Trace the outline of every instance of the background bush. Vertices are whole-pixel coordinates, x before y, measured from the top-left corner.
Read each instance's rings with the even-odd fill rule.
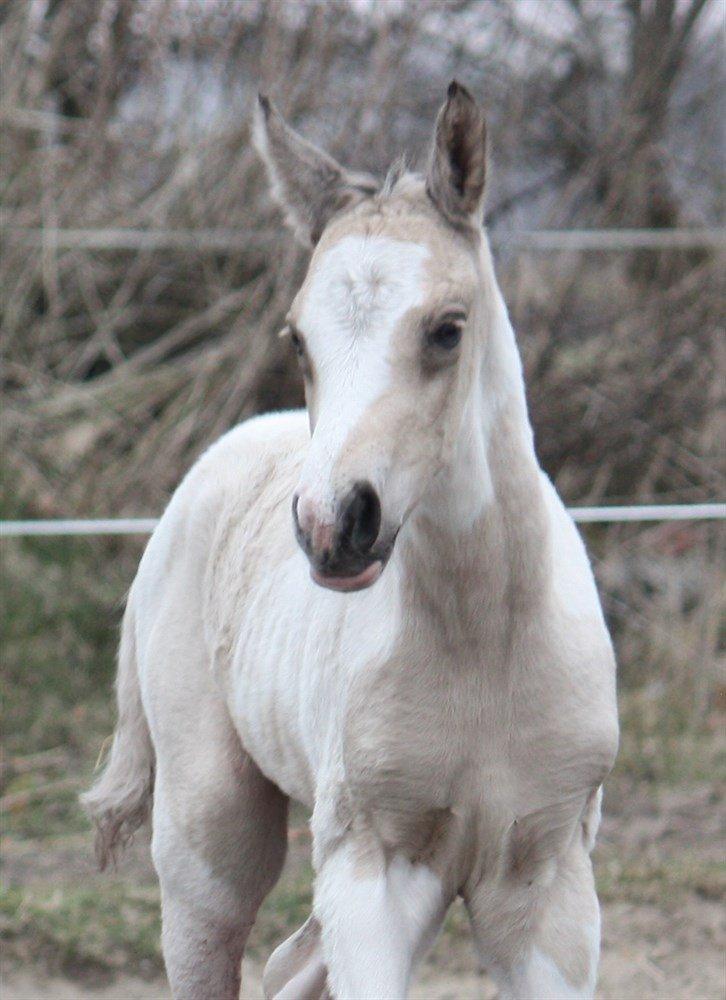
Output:
[[[534,252],[503,239],[508,232],[549,228],[664,228],[722,225],[723,91],[720,0],[483,0],[356,2],[185,0],[13,0],[0,6],[0,266],[2,517],[156,515],[195,456],[231,425],[257,411],[301,404],[301,388],[289,346],[275,336],[306,264],[273,207],[249,135],[250,109],[258,87],[271,93],[294,125],[352,167],[381,175],[404,150],[414,165],[425,159],[434,116],[454,75],[477,93],[487,109],[492,153],[487,223],[497,243],[497,267],[522,350],[539,455],[567,502],[686,502],[724,497],[722,256],[709,249],[661,252]],[[111,689],[117,623],[141,548],[141,539],[74,539],[1,542],[3,757],[0,761],[6,884],[0,895],[0,928],[7,955],[65,973],[158,970],[157,887],[143,851],[112,881],[91,881],[90,835],[75,801],[113,724]],[[623,741],[617,770],[608,783],[607,815],[598,868],[602,898],[614,907],[658,905],[654,941],[673,945],[687,976],[706,966],[681,933],[706,941],[723,884],[717,878],[719,775],[723,776],[723,527],[697,524],[590,526],[586,533],[618,652]],[[309,906],[309,869],[302,841],[256,932],[267,951]],[[441,954],[463,933],[463,917],[454,915]],[[673,808],[654,817],[656,800]]]

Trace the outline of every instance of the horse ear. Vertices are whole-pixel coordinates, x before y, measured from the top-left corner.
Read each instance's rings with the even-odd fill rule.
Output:
[[[377,190],[377,184],[372,177],[347,171],[329,155],[304,139],[288,126],[270,99],[260,93],[255,111],[253,134],[254,143],[268,170],[273,194],[286,212],[287,218],[297,237],[306,245],[316,244],[328,222],[337,212]]]
[[[486,125],[483,113],[468,91],[455,80],[448,87],[447,98],[436,119],[433,147],[427,177],[427,191],[441,212],[455,225],[471,220],[480,225],[485,184],[487,152]]]

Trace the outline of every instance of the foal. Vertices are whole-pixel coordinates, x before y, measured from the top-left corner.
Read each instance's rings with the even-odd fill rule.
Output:
[[[599,948],[599,911],[589,856],[599,821],[600,787],[614,760],[617,743],[614,659],[587,558],[576,530],[535,456],[518,354],[481,223],[486,158],[485,119],[467,91],[453,82],[436,123],[428,176],[394,173],[380,189],[367,177],[350,173],[292,131],[265,97],[257,108],[256,141],[296,232],[314,246],[308,272],[286,321],[305,381],[307,410],[259,417],[232,430],[204,455],[178,488],[142,559],[124,618],[118,674],[119,719],[108,767],[85,801],[98,826],[97,847],[101,863],[142,822],[153,795],[153,858],[161,882],[164,956],[174,996],[201,1000],[238,997],[242,950],[260,904],[278,878],[285,854],[288,799],[310,807],[315,877],[313,912],[304,926],[274,953],[265,970],[265,994],[283,1000],[404,998],[411,975],[457,895],[465,901],[480,957],[508,998],[593,996]]]

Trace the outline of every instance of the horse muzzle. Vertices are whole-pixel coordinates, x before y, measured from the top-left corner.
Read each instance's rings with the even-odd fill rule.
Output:
[[[318,585],[341,592],[353,592],[367,588],[378,580],[392,549],[395,537],[385,544],[381,539],[381,504],[377,492],[369,482],[357,482],[336,506],[333,522],[325,521],[319,516],[313,503],[297,494],[293,497],[292,510],[297,541],[310,561],[312,578]]]

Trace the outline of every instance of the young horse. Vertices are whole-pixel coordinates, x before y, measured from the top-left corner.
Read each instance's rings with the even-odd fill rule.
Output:
[[[268,998],[399,998],[457,895],[466,903],[479,953],[506,997],[584,997],[593,995],[599,947],[599,912],[589,855],[599,821],[600,786],[615,758],[617,739],[614,659],[586,554],[574,526],[535,457],[518,354],[481,225],[486,153],[484,117],[466,90],[453,82],[438,117],[427,177],[394,172],[379,191],[368,177],[351,174],[293,132],[266,98],[259,98],[257,144],[296,230],[315,246],[307,276],[289,311],[288,328],[304,374],[308,410],[251,419],[225,436],[197,463],[176,492],[142,559],[124,618],[118,677],[119,719],[108,767],[85,801],[97,824],[100,862],[142,822],[153,792],[153,858],[161,881],[164,956],[175,997],[237,998],[243,949],[260,903],[278,878],[285,854],[288,799],[311,808],[315,880],[313,913],[302,928],[275,951],[264,973]]]

